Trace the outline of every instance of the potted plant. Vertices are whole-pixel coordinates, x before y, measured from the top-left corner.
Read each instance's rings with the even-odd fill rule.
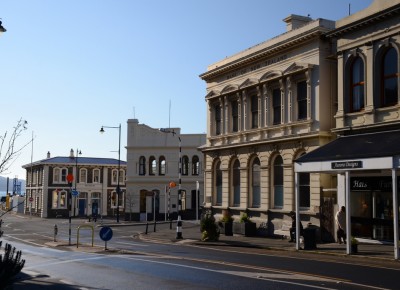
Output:
[[[219,227],[220,225],[221,231],[219,231],[223,233],[227,236],[232,236],[233,234],[233,218],[230,213],[229,210],[223,210],[222,215],[222,217],[219,222]]]
[[[351,240],[351,252],[354,253],[358,253],[358,240],[356,238],[352,237]]]
[[[256,234],[256,223],[252,222],[250,218],[248,217],[247,213],[242,213],[241,218],[240,216],[239,222],[235,222],[234,225],[234,233],[243,234],[241,235],[250,236],[255,236]]]
[[[214,216],[211,214],[206,214],[201,220],[200,224],[200,228],[202,235],[201,241],[218,241],[220,232],[219,232],[217,224],[216,224]]]

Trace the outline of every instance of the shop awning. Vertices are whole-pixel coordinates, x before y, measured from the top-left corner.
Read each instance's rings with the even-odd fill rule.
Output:
[[[344,196],[346,208],[346,223],[347,227],[346,232],[347,236],[351,238],[350,203],[350,175],[355,171],[382,170],[380,169],[390,170],[392,179],[393,211],[394,259],[398,260],[400,255],[399,250],[399,237],[398,220],[399,214],[398,210],[399,206],[397,194],[398,191],[397,184],[398,175],[396,171],[400,169],[400,130],[387,131],[354,135],[339,137],[335,140],[295,160],[295,201],[297,224],[297,229],[299,225],[300,214],[299,209],[299,173],[304,172],[335,173],[344,176]],[[346,253],[351,254],[350,243],[346,244]],[[297,232],[296,247],[299,250],[298,234]]]
[[[296,160],[296,163],[342,160],[371,158],[384,157],[392,157],[400,154],[400,130],[388,131],[375,133],[371,133],[339,137],[335,140],[309,153],[302,156]]]

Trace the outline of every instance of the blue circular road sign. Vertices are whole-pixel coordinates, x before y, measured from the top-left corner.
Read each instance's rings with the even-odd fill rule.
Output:
[[[107,241],[111,240],[112,236],[113,236],[113,232],[111,228],[109,227],[102,227],[99,233],[100,237],[103,241]]]
[[[79,195],[79,191],[75,190],[72,190],[72,195],[75,196]]]

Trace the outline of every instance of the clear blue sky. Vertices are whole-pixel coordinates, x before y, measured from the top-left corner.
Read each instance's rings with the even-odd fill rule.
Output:
[[[19,140],[19,144],[29,141],[33,133],[35,137],[33,149],[29,146],[14,163],[6,176],[24,178],[25,173],[21,166],[30,163],[32,152],[34,161],[46,158],[46,154],[49,150],[52,156],[67,156],[71,148],[79,148],[85,157],[104,157],[117,158],[118,140],[118,130],[109,128],[105,134],[99,134],[100,125],[113,126],[122,125],[122,159],[126,161],[126,120],[134,118],[154,128],[167,127],[180,127],[183,133],[206,133],[206,85],[199,77],[210,64],[285,32],[286,26],[282,19],[293,14],[336,20],[347,17],[350,3],[352,14],[367,7],[373,0],[282,0],[278,1],[256,0],[39,0],[1,0],[0,5],[0,17],[7,32],[0,35],[0,97],[1,101],[0,134],[10,130],[20,118],[28,120],[28,128]]]

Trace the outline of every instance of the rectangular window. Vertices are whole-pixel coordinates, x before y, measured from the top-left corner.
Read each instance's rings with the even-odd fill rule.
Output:
[[[112,173],[112,184],[117,184],[118,179],[116,178],[118,178],[117,174],[118,176],[118,172],[117,170],[113,170]]]
[[[309,208],[310,206],[310,174],[308,173],[299,173],[299,190],[300,200],[300,204],[299,204],[301,208]]]
[[[66,208],[67,206],[67,193],[65,191],[61,191],[60,194],[60,206],[58,207],[62,208]]]
[[[52,208],[58,208],[58,193],[55,189],[52,193]]]
[[[54,173],[53,179],[54,183],[60,183],[60,169],[58,168],[54,168],[53,174]],[[32,176],[30,175],[29,175],[30,177]]]
[[[298,116],[298,120],[302,120],[307,119],[307,85],[306,81],[302,81],[297,83],[297,98]]]
[[[279,88],[273,90],[273,112],[273,123],[274,125],[281,124],[281,92]]]
[[[232,132],[238,132],[239,116],[238,108],[238,104],[237,101],[233,101],[231,102],[232,112]]]
[[[62,170],[61,168],[61,181],[62,183],[66,183],[67,181],[66,177],[67,177],[68,172],[67,169],[63,168]]]
[[[216,105],[215,108],[215,133],[216,135],[220,135],[221,133],[221,107],[218,105]]]
[[[86,183],[87,181],[87,170],[85,169],[81,169],[80,171],[80,175],[79,182]]]
[[[98,169],[94,169],[93,172],[93,183],[99,183],[100,181],[100,170]]]
[[[251,98],[251,105],[252,123],[252,128],[258,128],[259,124],[258,123],[259,112],[258,103],[258,97],[257,95],[253,95]]]

